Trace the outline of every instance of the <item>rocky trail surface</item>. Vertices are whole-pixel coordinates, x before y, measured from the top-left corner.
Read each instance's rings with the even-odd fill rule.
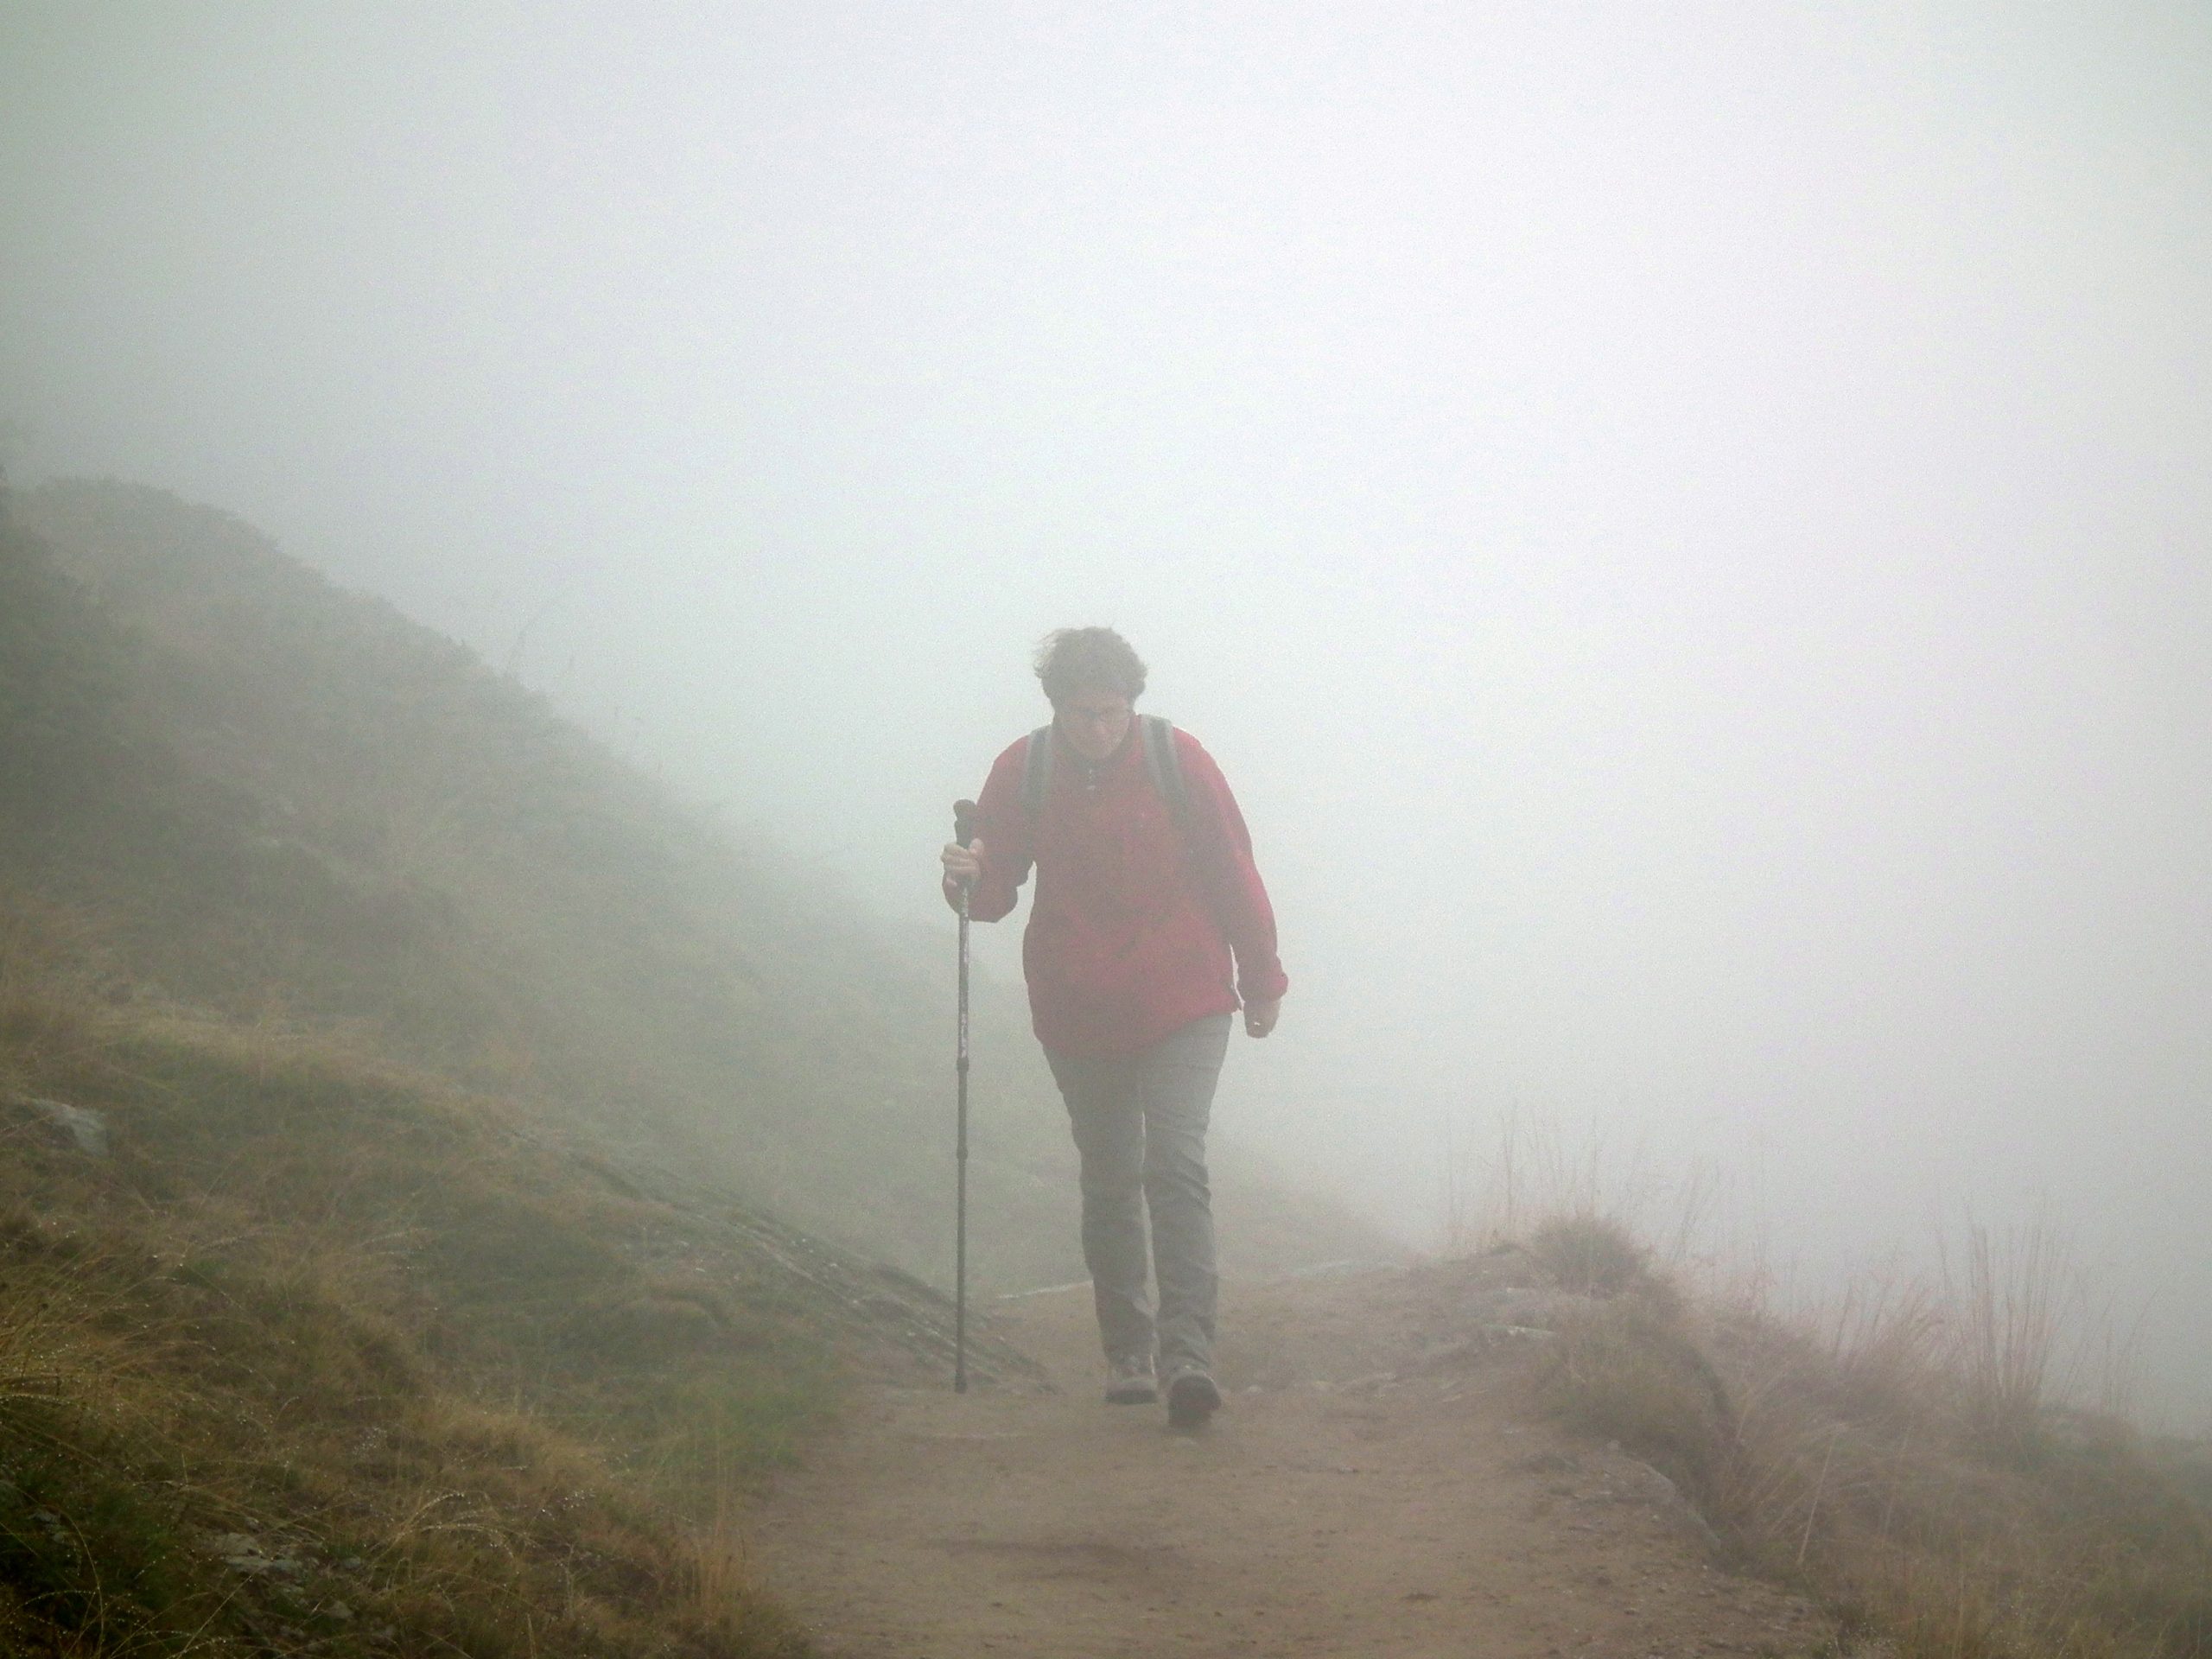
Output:
[[[1518,1283],[1510,1256],[1410,1268],[1379,1269],[1268,1285],[1224,1286],[1219,1363],[1228,1404],[1204,1433],[1171,1433],[1160,1410],[1102,1404],[1087,1287],[1000,1303],[991,1327],[1039,1361],[1046,1379],[999,1382],[956,1396],[943,1382],[869,1384],[857,1395],[842,1436],[779,1486],[756,1516],[753,1551],[762,1578],[798,1612],[831,1659],[966,1659],[996,1653],[1039,1659],[1462,1658],[1465,1656],[1662,1659],[1700,1654],[1805,1654],[1832,1646],[1832,1630],[1802,1599],[1728,1571],[1710,1533],[1662,1475],[1619,1450],[1572,1437],[1544,1418],[1532,1387],[1559,1297]]]

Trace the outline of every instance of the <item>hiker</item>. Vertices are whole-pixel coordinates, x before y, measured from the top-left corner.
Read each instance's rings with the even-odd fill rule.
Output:
[[[942,851],[945,897],[957,907],[965,887],[972,918],[992,922],[1008,915],[1033,864],[1039,879],[1023,950],[1034,1028],[1065,1103],[1081,1164],[1082,1238],[1108,1370],[1107,1402],[1121,1405],[1154,1402],[1164,1382],[1171,1424],[1197,1427],[1221,1404],[1211,1368],[1217,1277],[1204,1136],[1235,1013],[1255,1039],[1273,1030],[1287,982],[1277,957],[1274,921],[1242,815],[1216,763],[1193,737],[1133,708],[1146,686],[1146,667],[1117,632],[1091,627],[1058,630],[1044,641],[1034,663],[1054,720],[1001,753],[980,795],[974,842]],[[1151,1313],[1147,1281],[1157,1268],[1158,1319]],[[1147,1214],[1154,1262],[1147,1262]]]

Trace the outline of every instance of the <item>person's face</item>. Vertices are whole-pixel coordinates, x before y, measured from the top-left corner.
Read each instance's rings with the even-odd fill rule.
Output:
[[[1133,714],[1130,700],[1116,692],[1092,690],[1077,693],[1057,705],[1056,716],[1060,730],[1075,750],[1086,760],[1098,761],[1109,758],[1119,748],[1128,732]]]

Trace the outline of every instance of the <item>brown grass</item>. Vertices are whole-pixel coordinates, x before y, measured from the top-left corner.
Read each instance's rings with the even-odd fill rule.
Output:
[[[1952,1360],[1969,1427],[1996,1455],[2031,1455],[2041,1426],[2042,1409],[2061,1347],[2062,1318],[2070,1271],[2067,1248],[2048,1213],[2039,1211],[2022,1230],[1998,1236],[1980,1224],[1969,1222],[1961,1284],[1952,1285],[1949,1261],[1945,1259],[1946,1299],[1956,1311],[1957,1351]]]
[[[821,1351],[708,1218],[639,1198],[525,1128],[516,1112],[385,1060],[358,1034],[215,1022],[91,993],[92,977],[65,971],[71,943],[18,911],[0,938],[0,1650],[103,1655],[458,1652],[493,1659],[542,1655],[796,1655],[804,1644],[744,1573],[735,1494],[818,1419],[832,1382]],[[63,1099],[102,1115],[112,1154],[92,1159],[55,1133],[27,1098]]]
[[[2045,1218],[2012,1238],[1971,1231],[1960,1274],[1934,1287],[1897,1278],[1858,1287],[1818,1321],[1788,1321],[1754,1304],[1714,1308],[1671,1287],[1621,1224],[1580,1214],[1551,1219],[1531,1232],[1530,1252],[1560,1287],[1590,1298],[1588,1312],[1565,1321],[1544,1388],[1554,1409],[1580,1429],[1615,1440],[1672,1478],[1742,1560],[1826,1599],[1846,1631],[1879,1637],[1897,1659],[2196,1659],[2212,1651],[2212,1514],[2152,1445],[2119,1418],[2054,1405],[2050,1384],[2062,1366],[2062,1306],[2070,1271],[2061,1239]]]
[[[1637,1287],[1655,1290],[1661,1282],[1648,1271],[1649,1252],[1617,1221],[1586,1211],[1548,1217],[1531,1230],[1524,1245],[1535,1265],[1560,1287],[1582,1295],[1612,1297]]]

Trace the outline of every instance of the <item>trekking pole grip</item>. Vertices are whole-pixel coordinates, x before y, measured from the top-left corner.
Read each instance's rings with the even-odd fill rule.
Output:
[[[963,799],[955,802],[953,810],[955,822],[954,835],[956,842],[963,848],[970,847],[975,840],[979,809],[976,803],[971,800]]]

